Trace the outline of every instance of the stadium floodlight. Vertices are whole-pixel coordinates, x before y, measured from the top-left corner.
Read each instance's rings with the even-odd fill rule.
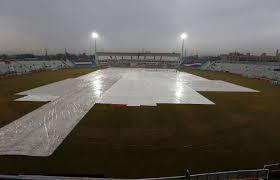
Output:
[[[93,31],[91,35],[93,39],[97,39],[99,35],[97,34],[99,33],[94,32]]]
[[[91,36],[95,41],[95,55],[96,53],[96,41],[99,36],[98,33],[94,32],[93,33],[92,31]]]
[[[183,40],[187,38],[188,38],[188,37],[187,33],[182,33],[181,36],[182,41]]]
[[[188,38],[188,34],[186,33],[182,33],[180,37],[181,37],[182,41],[182,48],[181,57],[181,61],[183,61],[183,57],[184,47],[184,40]]]

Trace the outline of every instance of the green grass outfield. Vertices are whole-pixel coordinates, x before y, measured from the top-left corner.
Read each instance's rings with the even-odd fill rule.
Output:
[[[280,87],[274,86],[264,82],[226,73],[183,69],[185,71],[210,79],[223,80],[261,91],[259,93],[200,92],[217,105],[171,105],[165,104],[154,107],[113,107],[109,105],[95,105],[80,122],[59,147],[51,157],[0,156],[0,173],[41,174],[103,174],[107,177],[120,177],[125,178],[169,176],[184,175],[184,169],[188,169],[193,173],[243,169],[260,168],[265,164],[280,162]],[[13,99],[18,98],[13,94],[38,86],[67,78],[79,76],[95,69],[74,69],[49,72],[45,72],[8,78],[0,80],[0,127],[41,106],[44,103],[28,102],[14,102]]]

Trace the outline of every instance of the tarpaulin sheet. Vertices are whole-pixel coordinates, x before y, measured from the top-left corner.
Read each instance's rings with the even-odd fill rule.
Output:
[[[10,154],[36,156],[50,156],[54,151],[82,118],[92,107],[95,103],[95,101],[101,94],[112,86],[116,82],[121,78],[118,76],[108,76],[103,73],[97,73],[93,78],[85,80],[83,84],[72,89],[71,91],[57,99],[37,109],[0,129],[0,154]]]

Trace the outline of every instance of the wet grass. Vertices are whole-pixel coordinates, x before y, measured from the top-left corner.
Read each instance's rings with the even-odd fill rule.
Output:
[[[278,162],[280,158],[280,117],[279,101],[280,97],[280,88],[264,82],[226,73],[195,70],[191,69],[183,69],[183,70],[206,78],[223,80],[261,91],[260,93],[240,93],[200,92],[217,105],[173,105],[163,104],[156,107],[115,107],[98,104],[93,107],[58,148],[51,157],[0,156],[0,172],[5,173],[60,174],[103,174],[107,177],[150,177],[184,175],[184,169],[188,169],[193,173],[214,171],[259,168],[265,164]],[[1,87],[1,81],[5,81],[7,87],[6,94],[11,94],[37,86],[33,84],[33,78],[38,80],[42,79],[42,85],[48,81],[38,77],[41,73],[32,75],[32,78],[16,77],[6,80],[0,80]],[[38,106],[22,102],[22,106],[15,107],[9,111],[17,111],[26,105],[27,111]],[[21,88],[14,90],[11,86],[16,86],[12,82],[13,78],[21,80]],[[56,72],[47,73],[43,76],[47,78]],[[0,89],[2,98],[9,101],[4,94]],[[57,71],[62,76],[66,73]],[[22,112],[14,116],[21,116]]]

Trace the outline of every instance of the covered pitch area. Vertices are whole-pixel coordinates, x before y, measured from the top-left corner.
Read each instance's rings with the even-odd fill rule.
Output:
[[[92,173],[103,174],[108,177],[139,177],[152,177],[181,174],[186,167],[194,172],[199,172],[227,170],[242,168],[255,168],[272,162],[277,156],[279,148],[276,143],[277,139],[278,111],[275,99],[279,98],[279,87],[271,86],[263,82],[223,73],[191,70],[187,73],[172,70],[126,69],[114,68],[95,71],[87,75],[92,69],[75,69],[41,73],[8,78],[1,82],[1,103],[1,114],[7,121],[2,123],[2,129],[6,136],[1,136],[1,153],[15,155],[1,155],[1,171],[7,173],[31,173],[38,172],[38,174],[64,172],[68,174]],[[29,117],[38,117],[34,127],[30,124],[25,125]],[[13,134],[8,132],[12,127],[16,127]],[[110,104],[125,104],[128,106],[114,106]],[[68,113],[63,108],[73,108]],[[217,166],[213,167],[211,161],[215,161]],[[21,99],[17,94],[25,95]],[[8,141],[5,137],[14,137]],[[31,101],[48,101],[43,103]],[[19,156],[15,153],[21,154],[29,156]],[[34,156],[48,156],[46,157],[29,157]],[[32,102],[20,102],[28,100]],[[16,99],[21,101],[12,101]]]
[[[184,72],[180,72],[170,69],[139,69],[117,68],[109,68],[96,71],[74,79],[68,79],[33,89],[18,93],[18,95],[27,95],[15,101],[49,101],[51,102],[16,120],[0,129],[0,154],[4,154],[38,156],[50,156],[76,125],[96,103],[105,104],[114,104],[132,106],[155,106],[158,104],[189,104],[212,105],[215,104],[195,91],[241,92],[258,92],[258,91],[247,88],[222,81],[210,80]]]

